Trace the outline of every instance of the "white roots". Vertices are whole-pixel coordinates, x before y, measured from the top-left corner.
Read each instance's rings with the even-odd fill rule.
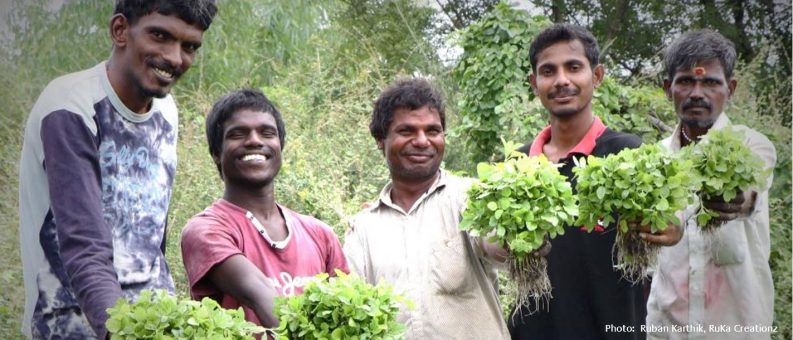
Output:
[[[524,307],[529,310],[529,314],[535,313],[541,304],[546,305],[551,297],[551,291],[552,287],[547,272],[547,260],[543,257],[531,255],[527,255],[521,259],[510,257],[508,261],[510,277],[516,285],[516,295],[517,304],[515,310],[515,314]]]
[[[618,227],[617,236],[612,252],[616,251],[617,265],[615,266],[622,271],[622,278],[634,284],[645,280],[648,276],[648,271],[656,262],[658,254],[660,251],[660,246],[645,241],[641,239],[638,232],[632,231],[624,232]]]

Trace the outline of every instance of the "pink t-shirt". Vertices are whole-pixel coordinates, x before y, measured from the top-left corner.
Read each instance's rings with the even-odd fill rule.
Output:
[[[224,308],[237,309],[242,305],[230,295],[221,293],[209,280],[202,280],[211,268],[234,255],[241,254],[260,269],[281,296],[289,296],[302,293],[303,288],[316,274],[324,272],[333,275],[337,268],[348,274],[349,270],[337,236],[329,226],[315,218],[299,214],[279,205],[291,233],[289,241],[283,249],[272,248],[246,216],[246,210],[221,198],[206,209],[189,220],[182,232],[181,246],[184,263],[189,280],[191,296],[196,300],[206,297],[215,298]],[[247,321],[261,324],[253,310],[243,306]]]

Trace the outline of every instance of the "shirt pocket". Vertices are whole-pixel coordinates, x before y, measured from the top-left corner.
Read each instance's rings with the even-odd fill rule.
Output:
[[[746,235],[743,231],[744,226],[742,223],[732,222],[724,225],[716,229],[710,240],[711,256],[715,265],[720,266],[725,266],[741,264],[745,261],[746,253],[748,245]]]
[[[432,249],[430,265],[430,280],[435,291],[440,294],[457,295],[470,291],[473,287],[474,282],[473,271],[466,247],[458,234],[455,237],[443,239],[433,245]]]

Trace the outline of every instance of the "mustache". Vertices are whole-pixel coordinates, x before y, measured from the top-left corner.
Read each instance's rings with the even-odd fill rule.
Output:
[[[172,74],[175,78],[179,78],[182,74],[182,73],[179,69],[172,65],[166,62],[162,61],[155,61],[153,60],[149,62],[150,66],[161,69],[167,72]]]
[[[710,111],[712,110],[712,106],[710,103],[703,99],[689,99],[684,102],[682,106],[682,110],[687,110],[693,108],[699,107],[700,108],[704,108]]]
[[[274,156],[275,152],[274,148],[264,145],[263,146],[253,147],[246,147],[239,151],[235,153],[235,156],[239,157],[239,156],[251,153],[255,153],[264,155],[268,157],[270,157]]]
[[[560,88],[559,90],[549,93],[548,98],[553,99],[559,97],[572,96],[576,95],[580,92],[572,88],[566,87],[563,88]]]

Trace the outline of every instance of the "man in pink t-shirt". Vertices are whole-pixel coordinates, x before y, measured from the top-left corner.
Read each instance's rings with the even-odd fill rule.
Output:
[[[206,119],[207,138],[211,154],[225,185],[224,196],[189,221],[182,232],[182,254],[190,285],[191,296],[195,299],[206,297],[214,298],[225,308],[244,308],[246,319],[269,328],[277,327],[278,321],[273,314],[273,300],[275,296],[289,296],[302,293],[303,286],[319,273],[335,274],[335,269],[349,271],[337,237],[328,225],[312,217],[299,214],[277,204],[274,195],[274,180],[281,166],[281,154],[286,134],[280,113],[259,90],[243,89],[223,97],[216,102]]]

